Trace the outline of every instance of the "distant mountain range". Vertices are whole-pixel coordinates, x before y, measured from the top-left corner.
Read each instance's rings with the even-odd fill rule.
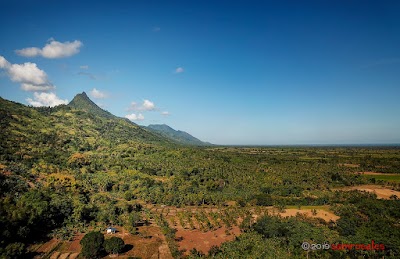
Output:
[[[165,124],[152,124],[146,127],[148,128],[148,129],[172,140],[179,143],[187,145],[195,145],[199,146],[212,145],[211,143],[205,142],[202,141],[194,137],[188,133],[183,131],[177,130],[176,130]]]

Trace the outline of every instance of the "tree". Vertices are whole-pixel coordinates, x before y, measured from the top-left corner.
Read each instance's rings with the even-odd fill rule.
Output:
[[[80,242],[82,246],[82,255],[87,258],[98,258],[102,249],[102,247],[104,240],[104,235],[101,233],[92,231],[85,235],[83,238]]]
[[[82,166],[89,165],[90,163],[89,159],[88,159],[87,155],[80,153],[76,153],[72,155],[71,155],[69,159],[68,158],[68,163],[71,167],[76,168],[81,168]]]
[[[190,254],[191,256],[200,257],[204,257],[205,255],[205,254],[195,248],[194,248],[190,250]]]
[[[107,253],[116,254],[120,253],[123,249],[125,245],[124,241],[121,238],[117,237],[111,237],[110,239],[106,239],[104,242],[104,249],[105,249]]]
[[[216,255],[221,251],[219,247],[215,245],[213,245],[210,249],[208,253],[208,254],[210,257],[214,257]]]
[[[23,255],[25,251],[25,244],[17,242],[16,243],[12,243],[8,245],[7,246],[4,250],[5,251],[1,251],[2,249],[0,248],[2,256],[6,256],[3,258],[22,258]],[[0,256],[2,259],[3,257]]]

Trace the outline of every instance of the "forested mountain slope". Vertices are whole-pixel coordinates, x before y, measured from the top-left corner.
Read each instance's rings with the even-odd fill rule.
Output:
[[[131,145],[135,146],[139,144],[157,145],[172,144],[171,141],[159,135],[142,128],[126,119],[119,118],[101,109],[95,104],[84,93],[76,96],[69,105],[61,105],[53,108],[47,107],[32,108],[0,98],[0,128],[1,132],[0,141],[1,160],[11,160],[16,161],[25,160],[31,164],[41,159],[57,164],[65,164],[69,156],[76,152],[93,152],[111,148],[121,145]]]
[[[179,143],[181,143],[187,145],[201,146],[212,145],[211,143],[204,142],[194,137],[188,133],[183,131],[177,130],[176,130],[165,124],[151,124],[146,127],[150,130],[160,134],[163,136],[168,138]]]

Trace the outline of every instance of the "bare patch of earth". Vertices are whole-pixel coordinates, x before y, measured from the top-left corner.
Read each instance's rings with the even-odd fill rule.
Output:
[[[240,231],[239,227],[235,226],[229,230],[225,227],[218,228],[218,229],[205,232],[197,229],[191,230],[185,229],[179,225],[177,228],[176,237],[178,241],[179,250],[186,250],[185,254],[189,254],[190,250],[194,248],[206,254],[207,254],[212,246],[220,246],[223,242],[234,240],[235,237],[240,235]]]
[[[339,219],[339,216],[338,216],[331,212],[325,210],[319,209],[315,209],[315,213],[313,213],[313,209],[285,209],[284,212],[276,212],[273,214],[278,214],[283,217],[293,217],[297,215],[298,213],[301,214],[305,215],[307,217],[315,218],[319,218],[323,219],[327,222],[332,221],[330,220],[335,221]]]
[[[391,199],[389,198],[393,195],[397,195],[395,196],[400,197],[400,191],[397,191],[389,189],[388,188],[377,185],[360,185],[358,186],[354,186],[341,188],[335,189],[337,190],[341,190],[345,191],[356,190],[364,191],[374,193],[376,194],[378,199]]]

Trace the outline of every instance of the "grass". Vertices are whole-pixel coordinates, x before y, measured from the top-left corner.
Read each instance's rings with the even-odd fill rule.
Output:
[[[381,175],[362,175],[362,177],[368,180],[375,178],[376,181],[381,180],[381,181],[394,182],[400,182],[400,174],[383,174]]]

